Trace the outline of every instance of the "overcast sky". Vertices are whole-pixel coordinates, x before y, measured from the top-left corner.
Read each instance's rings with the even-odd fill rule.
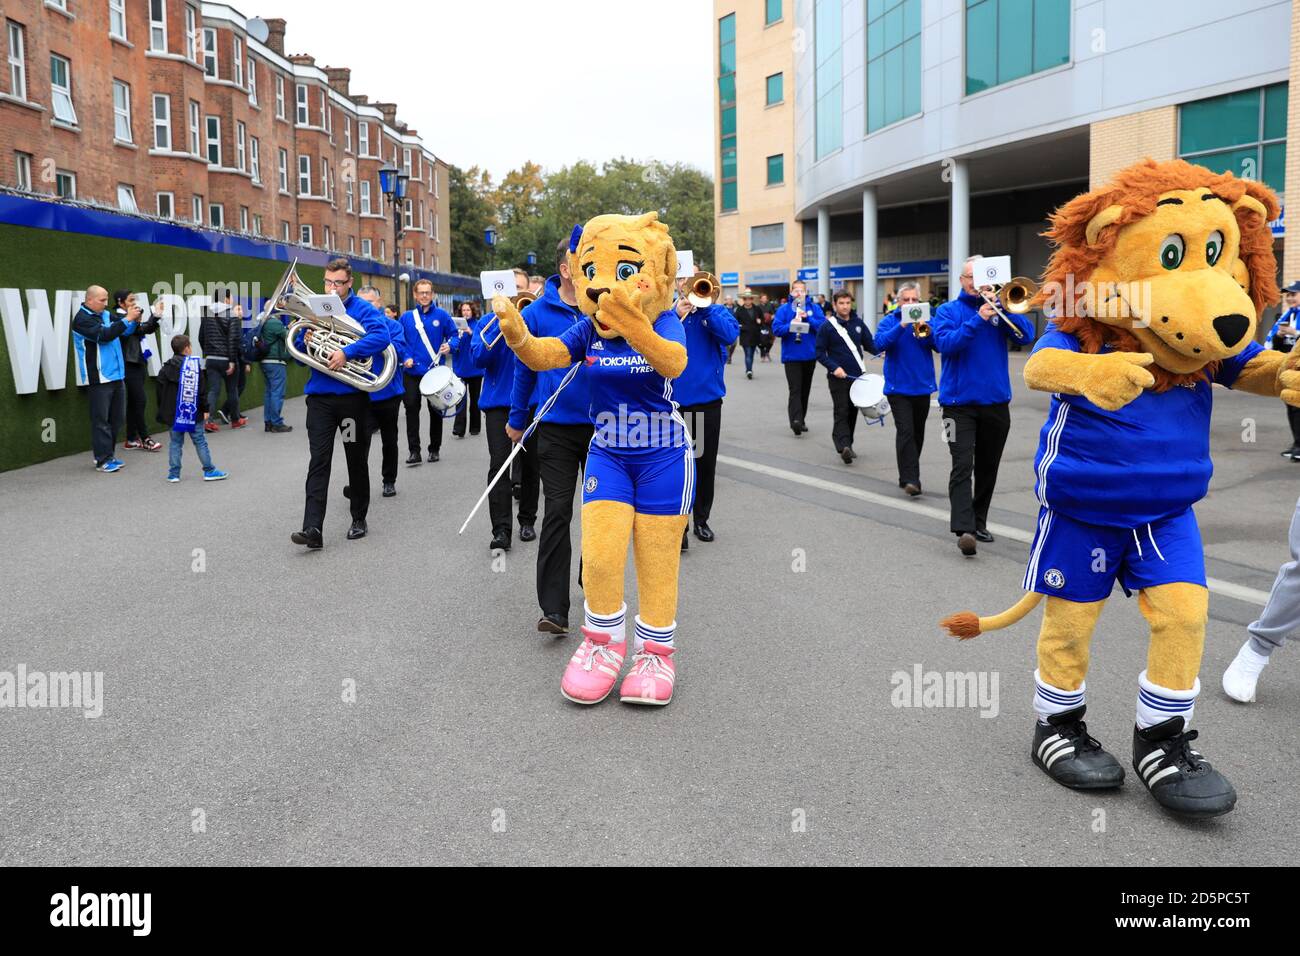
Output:
[[[398,118],[418,130],[428,148],[454,165],[487,167],[496,179],[529,159],[554,169],[583,158],[597,162],[616,157],[687,162],[713,176],[712,5],[708,0],[492,0],[367,0],[358,4],[296,0],[233,0],[232,5],[245,15],[287,19],[286,54],[310,53],[320,65],[351,67],[351,91],[398,104]]]

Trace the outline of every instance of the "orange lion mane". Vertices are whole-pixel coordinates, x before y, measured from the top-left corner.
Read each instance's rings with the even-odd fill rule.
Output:
[[[1259,317],[1266,307],[1279,301],[1272,233],[1267,223],[1279,216],[1280,204],[1274,192],[1259,182],[1237,178],[1231,173],[1217,173],[1182,160],[1158,162],[1148,158],[1117,173],[1108,185],[1078,196],[1061,206],[1050,218],[1050,228],[1042,234],[1054,247],[1035,303],[1041,305],[1048,297],[1047,289],[1065,289],[1070,275],[1077,289],[1089,280],[1095,268],[1115,247],[1121,228],[1154,212],[1159,197],[1166,192],[1206,187],[1233,205],[1246,193],[1258,200],[1268,212],[1266,219],[1244,206],[1233,210],[1241,232],[1240,256],[1250,275],[1249,293]],[[1051,318],[1057,329],[1076,336],[1083,352],[1096,353],[1106,344],[1119,351],[1142,352],[1142,346],[1131,332],[1101,322],[1087,315],[1070,314]],[[1217,369],[1217,361],[1194,373],[1177,374],[1152,364],[1149,368],[1156,380],[1155,392],[1208,378]],[[1096,246],[1087,244],[1086,227],[1100,211],[1117,204],[1123,206],[1123,213],[1115,223],[1101,230]]]

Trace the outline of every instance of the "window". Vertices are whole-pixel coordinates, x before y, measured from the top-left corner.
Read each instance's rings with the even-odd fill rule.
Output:
[[[1239,177],[1263,182],[1280,194],[1285,188],[1288,86],[1285,82],[1262,88],[1246,90],[1181,105],[1179,109],[1179,157],[1217,172],[1232,172]]]
[[[409,179],[412,173],[412,156],[410,148],[403,148],[403,170]]]
[[[285,108],[285,99],[284,78],[279,75],[275,75],[275,114],[278,119],[286,119]]]
[[[321,90],[321,108],[323,120],[323,124],[329,135],[331,143],[334,142],[332,114],[333,116],[333,110],[328,106],[326,93],[324,89]]]
[[[220,118],[215,116],[207,116],[206,121],[206,136],[208,160],[210,165],[221,166]]]
[[[237,121],[236,126],[236,167],[242,171],[247,171],[247,142],[246,125],[241,121]]]
[[[199,62],[198,35],[198,19],[197,10],[194,6],[187,4],[185,10],[185,56],[195,63]]]
[[[413,201],[409,198],[404,201],[403,218],[404,228],[409,229],[413,227]]]
[[[383,238],[380,241],[380,261],[387,261],[386,250],[386,242]]]
[[[332,248],[332,236],[330,227],[327,225],[323,227],[323,239],[322,248],[328,250]]]
[[[8,58],[10,77],[10,91],[13,96],[26,101],[27,93],[25,57],[25,31],[23,27],[8,20],[7,24],[8,46]]]
[[[223,205],[218,203],[211,203],[209,206],[209,225],[214,228],[219,229],[224,228],[224,212]]]
[[[66,58],[51,54],[50,67],[51,94],[55,120],[75,126],[77,119],[72,99],[70,63]]]
[[[154,94],[152,98],[154,129],[154,149],[171,151],[172,147],[170,112],[170,97],[163,94]]]
[[[435,167],[432,176],[433,190],[435,198],[440,198],[440,188],[438,172]]]
[[[192,197],[192,220],[197,224],[203,224],[204,220],[203,218],[204,200],[202,195],[196,194]]]
[[[348,251],[350,255],[354,255],[356,251],[355,237],[350,235],[348,237]]]
[[[414,250],[408,247],[405,251],[405,260],[407,266],[414,266]]]
[[[782,0],[765,0],[765,27],[782,20]]]
[[[921,112],[921,0],[881,0],[869,6],[867,33],[867,133]]]
[[[308,95],[307,85],[302,84],[298,84],[296,88],[296,104],[297,108],[296,115],[296,121],[298,125],[307,125],[309,120],[307,99]]]
[[[765,105],[774,105],[783,102],[783,73],[777,73],[766,78],[766,101]]]
[[[311,180],[311,161],[309,156],[305,155],[299,155],[299,194],[303,196],[310,196]]]
[[[22,152],[16,152],[16,184],[18,189],[26,191],[32,191],[32,155]]]
[[[215,29],[205,28],[203,32],[204,70],[206,76],[213,78],[219,78],[219,73],[217,53],[217,34]]]
[[[368,238],[363,238],[361,244],[362,256],[366,258],[372,258],[372,240]]]
[[[251,56],[248,57],[248,97],[250,105],[254,106],[258,106],[257,85],[257,71],[256,60]]]
[[[369,156],[369,124],[364,121],[358,121],[358,130],[359,152],[361,156]]]
[[[784,250],[784,222],[766,225],[754,226],[750,228],[750,253],[777,252]]]
[[[281,240],[285,242],[290,241],[290,222],[281,220]]]
[[[117,188],[117,198],[118,208],[123,211],[133,213],[138,212],[133,186],[124,184],[119,184]]]
[[[330,180],[328,159],[321,157],[320,168],[321,186],[319,195],[328,199],[331,198],[332,191],[330,187]]]
[[[202,155],[201,144],[200,118],[201,114],[201,106],[198,101],[192,100],[189,103],[189,153],[197,157]]]
[[[173,219],[175,214],[174,207],[174,194],[170,192],[160,192],[156,194],[156,207],[157,215],[162,218]]]
[[[721,212],[734,211],[737,207],[736,148],[737,139],[735,62],[736,58],[735,27],[735,14],[729,14],[719,20],[719,61],[718,72],[721,176],[720,181],[720,208]]]
[[[232,37],[232,73],[233,79],[236,85],[242,88],[244,83],[243,70],[243,51],[242,42],[239,37]]]
[[[345,177],[346,210],[350,213],[354,212],[354,180],[350,177]]]
[[[114,127],[114,136],[116,140],[126,143],[133,143],[132,136],[130,101],[130,89],[126,83],[114,80],[112,85],[113,93]]]
[[[263,236],[263,217],[259,214],[254,214],[252,218],[253,233],[258,236]]]
[[[352,124],[350,118],[345,117],[344,125],[345,141],[345,152],[350,154],[352,151]]]
[[[286,149],[280,148],[278,151],[278,187],[281,193],[288,193],[288,155]]]
[[[369,180],[361,180],[359,184],[360,186],[360,211],[363,216],[370,215],[372,210],[371,203],[371,184]]]
[[[110,20],[109,29],[110,36],[126,40],[125,0],[109,0],[109,16]]]
[[[150,50],[156,52],[167,52],[167,31],[165,5],[165,0],[150,0]]]
[[[818,160],[842,146],[842,64],[841,60],[842,22],[842,8],[840,0],[815,0],[814,13],[814,31],[815,59],[814,76],[815,102],[815,155]]]
[[[1069,62],[1071,0],[966,0],[966,30],[965,34],[966,68],[965,90],[968,95]]]
[[[312,226],[308,224],[302,224],[300,227],[300,242],[302,245],[309,246],[312,244]]]
[[[74,173],[63,170],[56,170],[56,175],[55,179],[56,187],[56,195],[62,199],[74,200],[76,197],[76,177]]]
[[[240,206],[240,231],[246,234],[249,230],[249,209],[245,206]]]
[[[250,143],[251,177],[254,184],[261,184],[260,153],[260,143],[258,137],[252,137]]]
[[[767,177],[766,184],[769,186],[780,185],[784,183],[784,154],[778,154],[767,157]]]

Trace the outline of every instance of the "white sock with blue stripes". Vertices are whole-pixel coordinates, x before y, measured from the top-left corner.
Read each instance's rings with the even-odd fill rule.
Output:
[[[670,647],[674,647],[674,638],[676,626],[676,622],[665,628],[658,628],[648,625],[637,614],[635,621],[634,652],[639,653],[647,641],[653,641]]]
[[[1172,690],[1153,683],[1148,678],[1145,669],[1139,676],[1139,687],[1136,712],[1136,724],[1142,730],[1163,722],[1176,715],[1184,717],[1184,730],[1190,725],[1194,710],[1194,702],[1200,690],[1199,677],[1191,690]]]
[[[1034,673],[1036,688],[1033,704],[1039,723],[1048,724],[1048,717],[1072,710],[1084,704],[1085,697],[1086,681],[1075,691],[1069,691],[1058,688],[1043,681],[1037,668]]]
[[[610,641],[615,644],[622,643],[626,640],[626,632],[625,622],[627,606],[623,604],[615,615],[596,615],[584,601],[585,626],[589,629],[610,634]]]

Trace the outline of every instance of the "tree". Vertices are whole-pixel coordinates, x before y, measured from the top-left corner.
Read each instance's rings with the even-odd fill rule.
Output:
[[[496,211],[492,199],[495,192],[490,175],[476,166],[464,171],[453,164],[449,172],[451,232],[451,255],[452,267],[461,274],[474,275],[489,268],[491,251],[484,242],[484,233],[488,226],[497,226]]]

